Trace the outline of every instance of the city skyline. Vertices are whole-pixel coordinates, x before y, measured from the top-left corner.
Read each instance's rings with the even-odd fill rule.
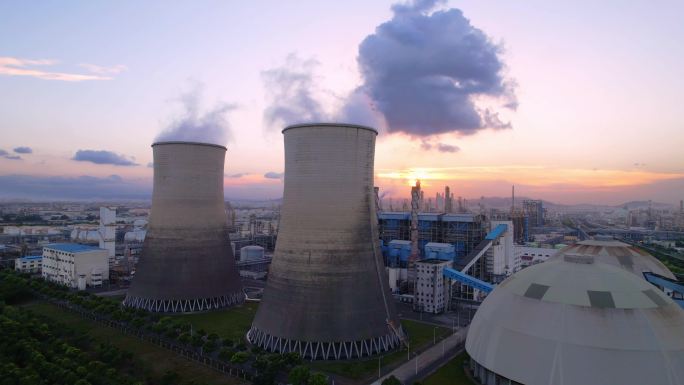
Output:
[[[678,203],[684,190],[684,161],[679,151],[684,144],[676,101],[684,80],[676,76],[684,59],[684,49],[678,43],[684,36],[684,29],[677,17],[683,6],[675,2],[648,4],[600,3],[547,4],[542,2],[484,4],[472,1],[418,2],[391,10],[393,1],[373,3],[349,2],[342,4],[301,3],[290,7],[273,1],[241,6],[225,3],[178,4],[170,8],[163,3],[131,4],[39,4],[27,7],[17,2],[0,4],[0,124],[3,134],[0,150],[0,198],[96,199],[106,192],[111,199],[152,196],[151,143],[185,121],[224,128],[217,139],[228,147],[224,184],[227,198],[274,199],[282,196],[283,148],[280,131],[288,121],[273,111],[288,97],[273,90],[299,87],[315,105],[284,103],[305,121],[347,118],[379,128],[375,166],[376,183],[390,198],[406,198],[416,178],[431,195],[449,185],[457,197],[508,196],[513,183],[518,195],[569,204],[589,203],[618,204],[635,199]],[[377,98],[393,97],[358,67],[367,56],[361,48],[369,35],[382,43],[387,36],[379,26],[414,26],[401,17],[413,17],[442,33],[435,14],[439,12],[453,25],[483,32],[482,51],[495,57],[494,79],[486,90],[469,92],[462,101],[476,103],[484,124],[416,125],[399,118],[395,111],[380,103],[353,98],[360,86],[373,91]],[[434,55],[462,53],[454,42],[430,34],[417,36],[434,38]],[[359,105],[367,109],[358,113],[341,113]]]

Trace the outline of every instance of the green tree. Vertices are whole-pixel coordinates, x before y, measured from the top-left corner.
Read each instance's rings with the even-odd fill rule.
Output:
[[[307,385],[310,375],[310,370],[307,366],[299,365],[293,368],[289,373],[288,378],[289,382],[293,385]]]
[[[308,385],[328,385],[328,378],[325,374],[318,372],[312,373],[308,380]]]
[[[239,364],[243,363],[247,361],[249,357],[249,354],[245,352],[238,352],[232,355],[230,362],[234,363]]]
[[[180,377],[178,373],[170,370],[165,372],[161,379],[160,383],[163,385],[172,385],[178,383]]]
[[[401,381],[398,379],[393,375],[389,376],[389,377],[382,381],[381,385],[402,385]]]

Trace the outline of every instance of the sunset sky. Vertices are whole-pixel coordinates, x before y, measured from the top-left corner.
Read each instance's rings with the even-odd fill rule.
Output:
[[[681,109],[684,84],[684,1],[488,1],[420,1],[393,6],[393,1],[282,1],[108,2],[100,1],[42,2],[4,1],[0,3],[0,198],[129,199],[150,197],[152,172],[150,144],[157,138],[174,138],[196,129],[211,131],[207,140],[227,145],[225,189],[227,198],[278,198],[282,194],[283,150],[281,130],[286,123],[332,120],[372,125],[380,129],[376,150],[376,184],[391,197],[408,198],[410,182],[420,177],[430,194],[448,184],[458,197],[508,196],[513,183],[518,195],[564,203],[618,203],[646,199],[674,204],[684,197],[684,120]]]

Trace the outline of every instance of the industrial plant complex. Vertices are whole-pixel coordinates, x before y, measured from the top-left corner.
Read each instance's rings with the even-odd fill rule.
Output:
[[[340,361],[345,363],[378,359],[378,383],[390,373],[408,384],[447,362],[447,341],[452,345],[448,354],[468,353],[464,372],[472,382],[484,385],[517,384],[535,385],[558,384],[684,384],[684,277],[680,262],[684,260],[684,226],[675,225],[684,212],[657,212],[651,207],[634,209],[615,219],[613,208],[599,214],[565,211],[540,200],[522,198],[517,205],[514,190],[504,205],[456,197],[448,185],[426,199],[426,186],[418,180],[406,189],[409,200],[383,199],[374,179],[376,129],[338,122],[290,125],[283,130],[285,153],[283,201],[231,203],[224,200],[225,147],[207,143],[171,141],[153,143],[154,184],[151,204],[90,207],[71,205],[43,208],[32,213],[47,224],[40,226],[4,226],[2,242],[3,263],[23,274],[34,275],[70,289],[105,295],[122,294],[122,305],[132,310],[170,315],[236,310],[255,303],[253,319],[238,344],[247,344],[255,353],[292,354],[307,361]],[[414,352],[404,322],[409,319],[433,329],[433,345],[438,345],[437,328],[445,328],[453,333],[442,341],[442,355],[431,356],[429,348]],[[406,362],[383,375],[380,360],[389,353],[406,349]],[[676,220],[672,226],[657,226],[670,216]],[[630,225],[643,216],[645,227]],[[67,225],[68,214],[78,219]],[[27,215],[22,207],[13,215]]]

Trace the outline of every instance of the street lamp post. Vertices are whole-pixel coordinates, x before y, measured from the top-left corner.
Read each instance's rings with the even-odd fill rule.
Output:
[[[379,356],[378,359],[378,379],[380,379],[381,375],[381,357],[383,356]]]
[[[416,354],[415,361],[415,373],[417,376],[418,372],[418,354]]]

